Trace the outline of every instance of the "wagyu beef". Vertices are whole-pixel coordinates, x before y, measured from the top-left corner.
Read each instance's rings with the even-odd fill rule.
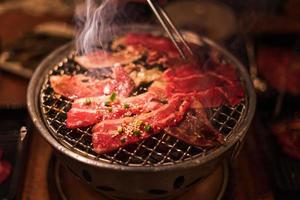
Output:
[[[0,186],[10,175],[12,170],[12,166],[11,163],[5,160],[2,160],[3,155],[4,153],[2,149],[0,147]]]
[[[145,34],[130,33],[112,42],[110,51],[99,50],[82,56],[76,56],[75,61],[88,70],[85,75],[54,75],[50,77],[50,83],[55,93],[72,100],[72,107],[67,113],[66,126],[71,129],[92,126],[92,142],[95,153],[105,153],[145,139],[152,135],[163,131],[189,144],[205,148],[212,148],[224,142],[223,137],[211,124],[206,112],[208,108],[218,107],[224,104],[231,106],[239,104],[244,97],[244,91],[234,67],[227,63],[221,63],[213,56],[204,62],[198,57],[191,58],[187,61],[183,61],[173,44],[170,40],[164,37]]]
[[[160,36],[155,36],[148,34],[143,34],[129,33],[119,39],[115,41],[115,46],[120,45],[121,45],[142,46],[151,50],[155,50],[157,52],[161,52],[167,54],[171,56],[175,56],[179,57],[179,54],[176,48],[172,42],[172,41],[167,38]]]
[[[79,74],[80,75],[73,75],[75,76],[67,75],[59,75],[51,76],[50,78],[50,82],[52,87],[56,93],[61,95],[70,99],[74,99],[83,97],[96,96],[104,93],[104,90],[105,86],[110,84],[110,80],[98,80],[94,78]]]
[[[128,117],[115,120],[106,120],[96,125],[93,129],[93,144],[94,150],[98,153],[103,153],[111,151],[123,146],[140,141],[147,138],[153,134],[155,134],[167,127],[171,127],[174,126],[182,120],[189,106],[190,102],[186,100],[178,98],[174,98],[169,101],[169,103],[162,106],[158,109],[149,113],[143,114],[136,117]]]
[[[142,56],[140,52],[135,49],[131,47],[121,51],[123,52],[113,53],[107,52],[103,50],[99,50],[88,54],[86,55],[77,56],[75,57],[75,61],[79,63],[82,66],[88,69],[94,69],[106,67],[112,67],[118,65],[122,65],[127,64],[139,59]]]
[[[223,136],[219,132],[214,129],[209,120],[200,102],[194,103],[192,104],[198,104],[198,108],[192,108],[193,106],[188,110],[185,117],[178,125],[179,126],[169,127],[165,129],[167,133],[189,144],[201,147],[208,148],[216,146],[219,142],[222,143],[223,141]]]
[[[163,77],[167,81],[166,91],[168,94],[172,94],[176,93],[188,95],[197,96],[198,98],[205,107],[215,107],[220,106],[223,102],[233,106],[240,102],[244,95],[243,89],[241,85],[236,77],[236,73],[234,68],[229,65],[223,65],[213,69],[204,71],[201,70],[200,64],[198,65],[194,63],[186,63],[170,68],[164,72]],[[222,74],[223,70],[227,75]]]
[[[265,48],[259,48],[257,55],[257,62],[259,75],[260,75],[274,88],[280,92],[286,92],[293,95],[298,96],[300,95],[300,55],[299,51],[295,49],[277,48],[263,47]]]
[[[67,114],[67,119],[66,123],[68,128],[75,128],[88,126],[99,122],[103,120],[112,119],[116,119],[128,116],[132,116],[137,115],[141,113],[146,113],[154,110],[160,107],[162,103],[156,100],[157,95],[153,93],[148,92],[143,94],[136,96],[125,98],[119,98],[117,95],[113,101],[111,101],[111,96],[107,96],[91,97],[76,99],[72,105],[71,111],[70,109]]]
[[[70,99],[75,99],[85,97],[90,97],[102,95],[108,95],[114,92],[123,97],[127,97],[133,89],[135,85],[133,81],[120,65],[113,68],[113,78],[111,79],[98,80],[98,79],[79,74],[80,75],[56,75],[50,77],[50,83],[52,87],[56,93],[61,95]]]
[[[294,118],[296,119],[284,120],[282,121],[273,125],[272,128],[272,133],[274,133],[277,139],[277,141],[280,145],[284,152],[296,159],[300,160],[300,119],[298,118]]]
[[[12,168],[11,164],[7,161],[3,160],[1,161],[0,162],[0,184],[2,184],[9,176],[11,174]]]

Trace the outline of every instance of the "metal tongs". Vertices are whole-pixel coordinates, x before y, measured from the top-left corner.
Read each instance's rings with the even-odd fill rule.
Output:
[[[165,30],[175,46],[183,59],[185,60],[189,57],[193,55],[193,53],[187,42],[184,39],[184,38],[175,26],[170,18],[166,12],[162,8],[157,0],[147,0],[148,3],[150,7]],[[186,51],[185,50],[181,48],[182,44]],[[188,55],[187,54],[187,53],[191,55],[190,56]]]

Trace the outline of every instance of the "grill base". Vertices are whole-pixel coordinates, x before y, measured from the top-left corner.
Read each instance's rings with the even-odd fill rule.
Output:
[[[118,196],[117,191],[103,191],[105,190],[109,190],[108,187],[104,187],[94,190],[85,184],[68,169],[57,160],[53,155],[49,163],[48,176],[48,182],[50,194],[50,199],[56,199],[58,198],[66,200],[88,199],[92,200],[95,199],[99,200],[120,199],[115,197]],[[196,197],[201,197],[202,200],[217,200],[221,199],[224,194],[226,188],[228,183],[228,178],[229,172],[227,164],[225,162],[221,165],[210,175],[204,179],[202,179],[186,188],[188,191],[176,198],[176,200],[192,199]],[[159,193],[153,197],[153,193],[148,196],[145,196],[145,199],[161,199]],[[172,196],[168,198],[168,199],[172,199]],[[124,196],[122,199],[126,199]]]

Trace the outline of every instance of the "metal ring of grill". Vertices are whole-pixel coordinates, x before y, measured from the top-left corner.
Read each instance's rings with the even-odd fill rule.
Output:
[[[40,116],[42,116],[47,127],[53,137],[66,148],[77,155],[97,162],[110,164],[115,164],[123,166],[137,166],[141,167],[154,166],[164,166],[176,163],[185,163],[186,161],[199,159],[208,160],[212,158],[211,154],[220,154],[231,146],[231,144],[237,141],[242,134],[248,127],[254,113],[255,103],[255,95],[248,79],[247,74],[236,59],[220,47],[206,38],[202,39],[209,47],[212,47],[219,52],[221,51],[220,57],[224,59],[226,56],[226,61],[240,65],[237,69],[241,74],[241,81],[245,88],[245,98],[240,104],[234,107],[230,107],[225,105],[208,111],[211,120],[214,127],[220,131],[225,137],[225,144],[215,148],[207,150],[189,145],[165,133],[154,135],[146,140],[126,147],[110,153],[99,155],[92,150],[90,128],[69,129],[65,127],[66,113],[71,106],[71,102],[65,98],[55,95],[49,83],[49,76],[59,74],[72,74],[85,73],[85,70],[81,67],[73,60],[74,56],[74,52],[69,46],[67,49],[68,54],[65,54],[65,58],[47,70],[47,74],[44,73],[43,81],[41,81],[41,87],[39,97]]]

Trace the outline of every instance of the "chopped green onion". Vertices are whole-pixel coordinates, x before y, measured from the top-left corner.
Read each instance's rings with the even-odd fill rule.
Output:
[[[110,102],[108,101],[107,101],[103,104],[107,107],[110,106]]]
[[[126,103],[122,106],[126,109],[128,109],[129,108],[129,104]]]
[[[139,128],[143,123],[144,122],[140,120],[135,120],[133,123],[135,124],[133,125]]]
[[[120,134],[123,132],[123,128],[122,127],[118,127],[117,132],[118,130],[119,135]]]
[[[133,133],[134,136],[139,137],[141,134],[142,133],[138,130],[134,130]]]
[[[145,124],[144,129],[146,132],[150,132],[152,129],[151,125],[146,125]]]
[[[121,138],[120,141],[123,145],[126,141],[126,138]]]
[[[108,111],[111,112],[112,112],[112,107],[108,107]]]
[[[111,102],[115,100],[116,98],[116,93],[114,91],[112,94],[111,92],[110,99]]]

